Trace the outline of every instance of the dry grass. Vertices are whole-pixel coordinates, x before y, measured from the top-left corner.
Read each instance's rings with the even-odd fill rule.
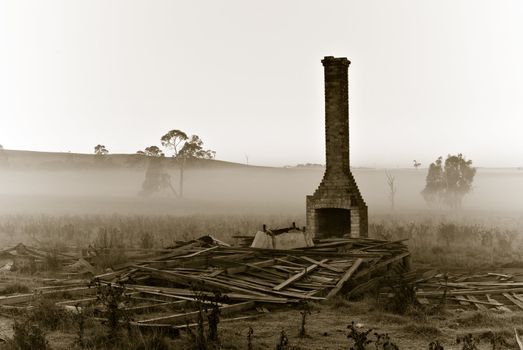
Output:
[[[393,341],[403,350],[428,348],[428,343],[437,339],[447,348],[456,349],[455,338],[470,333],[481,339],[483,348],[488,349],[491,340],[501,338],[510,346],[514,344],[512,337],[513,327],[523,324],[523,313],[503,314],[484,312],[463,312],[447,311],[434,314],[418,309],[407,310],[405,314],[399,315],[384,311],[386,306],[377,304],[371,297],[354,302],[338,297],[328,303],[311,305],[312,313],[307,316],[307,338],[300,338],[301,314],[297,308],[281,308],[263,316],[257,321],[223,323],[219,325],[221,349],[246,349],[249,326],[253,328],[253,349],[274,349],[284,328],[292,349],[346,349],[351,346],[347,336],[347,326],[353,321],[380,333],[388,333]],[[99,216],[19,216],[0,216],[0,234],[17,240],[25,240],[29,243],[42,242],[51,247],[57,247],[56,242],[70,242],[78,247],[85,247],[89,244],[104,248],[149,247],[165,247],[179,240],[185,240],[208,234],[232,243],[234,235],[254,234],[264,223],[271,227],[289,226],[294,220],[299,226],[305,222],[302,216],[247,216],[201,215],[180,217],[174,216],[129,216],[121,215]],[[373,237],[391,239],[408,238],[414,266],[430,265],[445,270],[477,271],[482,268],[489,269],[523,263],[522,221],[518,219],[488,223],[484,221],[475,222],[473,218],[436,219],[432,217],[398,215],[393,217],[387,216],[371,217],[370,233]],[[143,349],[147,342],[162,344],[163,348],[191,349],[190,338],[182,333],[180,340],[146,339],[136,333],[124,343],[113,345],[100,343],[92,344],[93,348]],[[50,330],[47,336],[53,349],[71,349],[75,338],[75,329],[58,326],[56,330]],[[42,304],[39,318],[53,320],[57,311]],[[94,339],[103,329],[93,322],[86,333]],[[24,290],[23,285],[5,286],[5,294]],[[100,261],[99,266],[108,266],[126,260],[124,255],[113,261]]]

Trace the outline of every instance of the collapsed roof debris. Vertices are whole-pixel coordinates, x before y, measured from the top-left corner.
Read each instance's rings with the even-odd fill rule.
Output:
[[[205,236],[199,239],[179,243],[169,249],[129,250],[133,257],[130,261],[93,278],[101,284],[125,288],[132,302],[124,307],[133,315],[133,325],[140,327],[185,327],[197,318],[197,312],[190,308],[203,295],[211,296],[218,292],[223,299],[219,302],[222,316],[241,313],[241,317],[258,317],[258,311],[266,312],[268,307],[276,304],[295,304],[305,301],[320,301],[332,298],[342,292],[347,292],[376,274],[381,274],[393,265],[403,268],[408,266],[409,252],[401,241],[392,242],[365,238],[343,238],[315,240],[314,246],[292,249],[274,249],[243,247],[233,247],[210,236]],[[96,289],[85,283],[78,285],[69,285],[38,290],[40,294],[67,296],[56,302],[60,305],[65,306],[96,304]],[[22,294],[0,297],[0,308],[23,308],[29,306],[34,299],[35,293]],[[92,270],[93,255],[69,263],[69,268]]]

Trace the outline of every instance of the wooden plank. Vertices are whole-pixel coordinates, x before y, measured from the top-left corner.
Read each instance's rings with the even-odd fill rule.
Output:
[[[520,337],[516,328],[514,328],[516,341],[520,350],[523,350],[523,339]]]
[[[409,240],[409,238],[404,238],[406,239],[402,239],[394,241],[390,241],[384,242],[380,244],[370,245],[370,246],[359,249],[360,251],[364,251],[369,249],[373,249],[386,246],[404,242]]]
[[[137,285],[127,285],[126,287],[129,289],[136,290],[140,291],[144,293],[162,293],[158,295],[161,295],[167,297],[180,299],[181,297],[185,297],[191,300],[194,300],[194,292],[190,290],[186,289],[173,288],[165,287],[143,286]],[[257,296],[249,294],[227,293],[222,293],[222,296],[229,298],[231,300],[250,301],[254,301],[272,303],[288,303],[288,298],[277,297],[273,296]],[[209,296],[213,296],[213,293],[209,292],[200,292],[201,294]]]
[[[332,288],[325,299],[329,299],[336,295],[342,288],[343,286],[359,267],[363,261],[363,259],[359,257],[353,264],[344,274],[333,289]]]
[[[183,330],[189,328],[193,328],[198,326],[198,323],[193,323],[180,325],[162,324],[150,324],[135,322],[130,322],[131,327],[136,327],[140,329],[140,331],[146,331],[148,330],[156,332],[169,332]],[[243,316],[232,318],[228,318],[220,319],[220,323],[249,320],[259,318],[263,314],[257,314],[255,315]],[[105,321],[105,319],[100,319],[97,321]],[[204,320],[204,324],[207,324],[207,320]],[[173,334],[178,334],[177,332]]]
[[[496,309],[502,311],[510,313],[513,312],[511,309],[502,304],[498,301],[490,296],[490,294],[486,294],[487,300],[492,303],[498,304],[499,305],[494,305]]]
[[[249,285],[249,289],[253,290],[257,290],[263,292],[271,294],[275,294],[281,296],[290,297],[296,299],[320,300],[324,300],[326,298],[311,296],[306,294],[305,291],[298,292],[294,292],[290,290],[285,290],[275,291],[269,288],[262,286]],[[230,280],[226,284],[239,285],[238,281]],[[266,294],[262,294],[266,296],[271,296]]]
[[[522,302],[523,302],[523,297],[520,295],[513,293],[512,292],[513,297]]]
[[[194,320],[198,317],[199,311],[194,311],[192,312],[184,313],[158,317],[145,320],[139,320],[138,323],[143,324],[172,324],[178,322],[185,322]],[[220,310],[220,314],[223,316],[237,312],[245,311],[251,309],[255,307],[255,302],[251,301],[241,303],[223,306],[219,308]]]
[[[487,308],[480,302],[479,301],[475,296],[471,295],[467,295],[468,300],[469,300],[479,309],[477,310],[483,311],[487,311]]]
[[[300,269],[306,268],[307,266],[303,264],[301,264],[287,260],[288,256],[284,257],[286,258],[276,258],[275,260],[280,262],[284,264],[292,265],[293,266]],[[289,267],[291,267],[290,265]]]
[[[219,248],[219,246],[214,246],[209,248],[203,249],[198,251],[187,255],[179,256],[174,257],[174,259],[180,259],[191,258],[196,256]]]
[[[225,272],[225,270],[221,269],[217,269],[212,272],[208,274],[207,275],[207,276],[212,277],[218,276],[219,275]]]
[[[69,300],[57,302],[56,301],[55,305],[60,306],[70,305],[71,306],[84,304],[88,304],[93,303],[97,301],[97,298],[95,297],[91,297],[93,298],[87,298],[75,300]]]
[[[303,277],[312,271],[316,269],[320,265],[316,264],[314,264],[307,267],[300,272],[292,276],[285,281],[281,283],[274,287],[273,286],[273,290],[278,291],[282,289]],[[328,259],[324,259],[319,263],[324,263],[328,261]]]
[[[379,276],[362,283],[360,283],[349,291],[347,295],[348,298],[363,294],[369,290],[376,288],[381,281],[383,280],[383,276]]]
[[[474,301],[471,300],[467,298],[459,296],[455,296],[457,297],[452,297],[448,299],[452,300],[461,301],[465,303],[465,304],[462,305],[470,305],[471,303],[475,303],[490,306],[499,306],[504,305],[496,301],[482,301],[478,299],[477,299]]]
[[[219,289],[239,292],[248,294],[259,295],[266,295],[251,290],[228,284],[222,283],[218,281],[214,278],[181,274],[169,271],[164,271],[147,267],[141,266],[136,266],[136,268],[145,270],[146,271],[150,271],[153,275],[188,286],[190,285],[190,282],[204,283],[208,285]]]
[[[298,256],[298,258],[305,260],[311,263],[316,264],[328,270],[339,273],[343,273],[343,270],[337,268],[329,265],[308,257],[306,256]]]
[[[523,310],[523,303],[518,300],[508,293],[503,293],[503,296],[513,303],[515,305],[522,310]]]
[[[184,300],[180,300],[180,301],[167,302],[157,303],[153,303],[144,305],[140,305],[129,307],[124,308],[124,310],[132,312],[140,311],[145,310],[149,310],[161,307],[174,306],[182,306],[184,305],[188,302]]]
[[[258,267],[260,268],[270,266],[274,264],[275,263],[275,259],[268,259],[270,260],[266,260],[253,263],[249,264],[241,263],[241,266],[233,267],[227,269],[226,271],[227,275],[233,275],[239,273],[245,272],[246,271],[251,267]]]
[[[89,295],[96,294],[96,288],[82,287],[77,288],[68,289],[45,291],[35,294],[36,293],[31,293],[16,295],[1,297],[0,300],[0,305],[9,305],[22,303],[31,301],[32,300],[40,295],[50,296],[54,295],[58,295],[63,293],[67,293],[71,295]]]
[[[447,296],[455,296],[462,295],[460,296],[469,295],[475,295],[496,294],[500,294],[512,292],[523,292],[523,288],[509,288],[505,289],[491,289],[469,290],[453,290],[447,291]],[[427,297],[441,297],[444,291],[421,291],[416,293],[418,296]]]
[[[377,263],[365,270],[358,273],[355,277],[355,278],[359,278],[364,276],[378,269],[386,266],[392,263],[402,259],[410,255],[409,251],[404,253],[400,254],[386,260],[382,262]]]

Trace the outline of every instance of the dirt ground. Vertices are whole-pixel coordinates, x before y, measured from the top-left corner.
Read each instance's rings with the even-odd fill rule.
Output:
[[[447,349],[463,349],[463,344],[456,344],[456,338],[470,333],[479,340],[478,349],[519,349],[515,343],[514,328],[523,333],[523,312],[502,313],[498,311],[467,311],[460,309],[447,309],[434,312],[413,307],[402,316],[385,311],[385,305],[376,301],[374,297],[367,297],[362,300],[349,302],[340,296],[329,302],[309,304],[311,312],[306,318],[306,338],[299,337],[302,316],[295,304],[269,308],[267,312],[260,313],[253,310],[250,315],[257,317],[238,321],[219,323],[220,349],[248,349],[247,335],[251,326],[253,331],[252,340],[253,349],[276,349],[283,329],[289,341],[287,350],[351,349],[353,342],[346,337],[349,332],[348,327],[353,321],[359,331],[373,330],[369,333],[369,339],[375,340],[375,332],[382,334],[387,333],[393,343],[403,350],[429,349],[429,343],[437,340]],[[52,349],[73,349],[76,336],[76,329],[70,325],[66,328],[46,333]],[[168,349],[194,349],[189,346],[191,337],[182,329],[180,337],[167,341],[171,345]],[[8,317],[0,316],[0,338],[11,338],[13,334],[13,320]],[[490,341],[498,335],[503,342],[494,348]],[[100,334],[105,332],[105,328],[100,325],[98,330]],[[375,349],[374,344],[370,344],[368,349]]]
[[[502,314],[491,312],[481,313],[477,311],[446,311],[430,316],[418,312],[402,315],[389,314],[369,299],[361,302],[349,303],[340,300],[329,305],[314,304],[312,312],[306,319],[307,338],[298,337],[301,325],[301,315],[299,310],[291,309],[274,311],[264,315],[257,320],[232,323],[225,323],[220,326],[223,347],[227,349],[247,349],[247,334],[249,326],[254,330],[252,343],[254,349],[275,349],[278,343],[281,330],[284,329],[288,337],[291,348],[307,350],[320,349],[349,349],[353,342],[347,338],[348,331],[347,326],[353,322],[362,330],[373,329],[368,338],[374,340],[374,333],[387,333],[395,344],[402,350],[411,350],[428,349],[430,342],[437,340],[447,349],[461,349],[455,338],[471,333],[480,340],[478,349],[493,349],[490,340],[497,333],[506,340],[506,344],[497,349],[517,349],[514,338],[514,327],[523,327],[523,313]]]
[[[449,310],[429,315],[416,311],[409,312],[403,316],[386,312],[371,299],[348,303],[341,298],[329,304],[311,304],[311,314],[306,317],[306,337],[301,339],[298,335],[301,327],[301,317],[300,310],[287,306],[271,310],[255,319],[220,323],[219,328],[220,339],[218,349],[248,349],[247,334],[251,326],[253,330],[252,340],[253,350],[274,349],[279,342],[281,331],[284,330],[289,340],[287,350],[349,350],[354,343],[347,338],[348,331],[347,326],[353,322],[361,332],[370,329],[369,339],[375,339],[374,333],[387,333],[392,341],[402,350],[412,350],[429,349],[429,343],[438,340],[446,350],[462,350],[464,345],[456,343],[457,338],[471,333],[479,342],[476,349],[519,349],[515,343],[514,328],[523,329],[523,312],[506,313],[454,310]],[[76,335],[71,332],[56,331],[49,334],[47,338],[50,342],[52,349],[71,349]],[[172,349],[195,349],[189,345],[191,337],[183,330],[178,338],[169,341]],[[503,339],[503,343],[494,348],[491,341],[497,334]],[[375,349],[374,344],[370,344],[367,349]]]

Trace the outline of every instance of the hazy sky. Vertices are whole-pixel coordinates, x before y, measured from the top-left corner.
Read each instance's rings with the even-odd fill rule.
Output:
[[[479,166],[523,166],[523,2],[519,0],[487,1],[432,0],[334,1],[274,0],[253,1],[71,0],[1,0],[0,5],[0,142],[5,148],[50,151],[92,152],[94,145],[102,143],[113,153],[133,153],[150,145],[159,144],[159,139],[166,131],[175,128],[199,135],[208,147],[216,150],[218,159],[245,163],[245,154],[253,164],[270,165],[324,162],[324,113],[322,56],[347,56],[352,62],[349,71],[351,158],[353,166],[411,166],[413,158],[422,161],[424,166],[439,155],[462,152]]]

